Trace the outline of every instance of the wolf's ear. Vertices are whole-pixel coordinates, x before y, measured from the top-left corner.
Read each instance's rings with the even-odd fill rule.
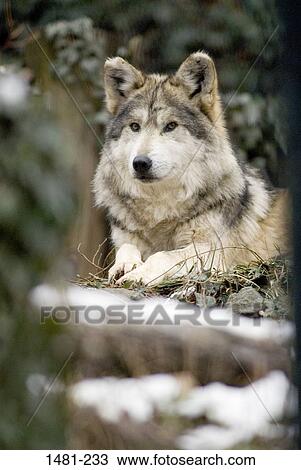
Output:
[[[190,99],[199,104],[203,108],[208,111],[213,107],[216,101],[218,93],[217,88],[217,76],[215,66],[213,61],[205,52],[197,52],[192,54],[182,63],[175,76],[176,83],[183,85],[188,94]]]
[[[141,87],[144,82],[143,74],[119,56],[114,58],[107,59],[104,65],[104,80],[107,108],[110,113],[115,114],[123,101],[127,99],[130,94],[133,90]]]

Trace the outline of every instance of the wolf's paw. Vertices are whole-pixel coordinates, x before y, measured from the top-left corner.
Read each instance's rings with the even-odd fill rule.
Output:
[[[131,244],[123,244],[119,249],[117,253],[114,265],[110,268],[109,273],[109,280],[114,281],[118,279],[122,276],[128,273],[134,269],[137,268],[143,264],[141,258],[141,254],[137,247]]]
[[[108,277],[109,277],[110,282],[111,281],[117,280],[126,274],[143,264],[142,261],[137,260],[122,262],[117,263],[115,262],[113,266],[110,268]]]
[[[149,283],[152,279],[152,276],[150,272],[145,271],[145,269],[143,269],[143,266],[139,266],[141,267],[136,268],[119,278],[117,282],[118,285],[122,285],[125,283],[133,284],[137,283],[141,283],[145,285]]]
[[[146,285],[152,286],[160,283],[163,279],[179,275],[179,270],[176,265],[177,261],[173,257],[171,252],[158,252],[147,259],[141,266],[122,276],[117,282],[118,285],[121,285],[126,282],[131,282],[136,283],[140,282]]]

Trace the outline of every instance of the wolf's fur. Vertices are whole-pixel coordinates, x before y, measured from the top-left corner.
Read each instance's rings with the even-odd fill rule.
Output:
[[[228,138],[218,92],[216,69],[211,58],[205,53],[197,52],[187,58],[174,76],[145,75],[119,57],[108,59],[105,64],[105,85],[108,109],[112,115],[107,131],[105,144],[94,182],[97,204],[107,207],[111,224],[113,242],[118,250],[115,263],[109,275],[125,274],[121,279],[141,280],[146,283],[157,282],[167,275],[182,275],[194,267],[200,269],[209,268],[226,269],[238,263],[247,263],[255,257],[254,252],[264,259],[287,250],[286,197],[285,193],[268,190],[256,171],[248,167],[244,167],[237,161]],[[132,165],[135,156],[147,156],[152,162],[150,173],[151,180],[137,179]],[[133,132],[130,126],[132,122],[140,124],[140,131]],[[168,132],[166,126],[170,122],[178,124],[176,128]]]

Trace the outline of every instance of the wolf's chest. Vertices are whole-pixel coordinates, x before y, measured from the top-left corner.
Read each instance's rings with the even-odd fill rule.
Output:
[[[152,251],[171,250],[176,248],[175,236],[182,219],[181,214],[181,208],[175,202],[169,205],[165,204],[140,204],[138,202],[132,206],[132,215],[135,219],[136,222],[139,227],[140,232],[142,232]]]
[[[175,221],[179,219],[180,215],[179,207],[175,202],[169,201],[155,201],[139,200],[133,202],[131,209],[132,209],[132,213],[136,220],[140,222],[141,227],[145,227],[146,230],[150,231],[154,229],[159,230],[166,233],[170,230],[171,226]]]

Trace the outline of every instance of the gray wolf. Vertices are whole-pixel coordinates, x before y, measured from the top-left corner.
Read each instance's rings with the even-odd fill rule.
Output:
[[[196,52],[189,56],[174,75],[144,74],[118,56],[105,61],[104,76],[107,108],[112,117],[107,129],[103,152],[94,180],[94,188],[97,204],[106,207],[110,221],[112,239],[117,251],[115,262],[108,275],[120,284],[127,280],[153,284],[160,282],[165,277],[182,276],[194,270],[199,271],[206,269],[226,270],[239,263],[248,263],[258,256],[265,259],[288,250],[287,211],[287,193],[280,191],[270,190],[255,169],[240,164],[235,155],[229,139],[219,95],[216,69],[212,59],[203,52]]]

